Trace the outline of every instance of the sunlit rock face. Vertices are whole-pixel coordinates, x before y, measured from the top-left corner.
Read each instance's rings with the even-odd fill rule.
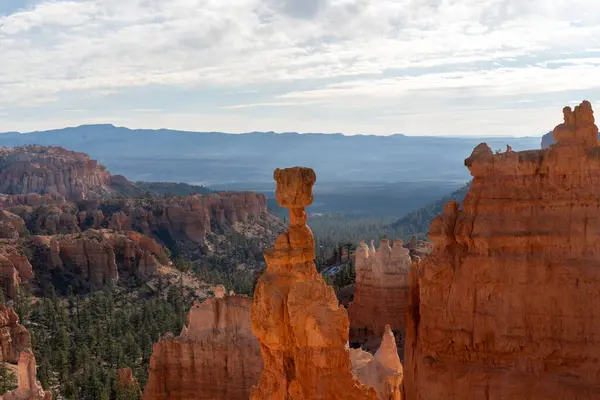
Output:
[[[252,329],[259,341],[264,365],[264,369],[258,384],[252,391],[251,400],[377,399],[375,390],[362,384],[352,375],[348,345],[349,324],[346,310],[338,303],[333,288],[327,285],[315,268],[314,238],[306,223],[307,219],[305,208],[313,202],[312,187],[316,179],[313,169],[297,167],[288,169],[276,170],[274,176],[277,183],[276,195],[279,205],[290,210],[290,228],[277,238],[274,248],[265,251],[267,269],[260,278],[256,287],[252,312]]]
[[[143,400],[163,400],[167,399],[180,400],[194,399],[205,400],[247,400],[251,387],[257,383],[262,369],[262,362],[258,342],[251,331],[250,314],[252,299],[246,296],[232,294],[227,295],[223,286],[216,286],[215,297],[200,303],[196,302],[190,310],[187,323],[178,337],[168,335],[155,343],[150,361],[149,379],[144,391]]]
[[[548,149],[494,154],[485,143],[480,144],[465,162],[474,179],[460,210],[459,203],[449,202],[442,214],[432,222],[429,235],[434,243],[434,250],[412,274],[411,291],[405,354],[405,390],[407,399],[597,399],[600,392],[600,150],[597,143],[598,131],[589,102],[583,102],[573,110],[564,108],[564,121],[552,131],[557,144]]]

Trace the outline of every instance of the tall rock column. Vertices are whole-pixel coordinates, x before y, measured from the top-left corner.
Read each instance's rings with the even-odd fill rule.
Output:
[[[376,399],[375,391],[359,383],[352,375],[347,341],[349,325],[346,311],[337,301],[333,288],[327,285],[316,270],[314,262],[315,255],[313,234],[306,224],[307,218],[305,208],[313,202],[312,187],[316,179],[313,169],[297,167],[283,170],[276,169],[274,175],[277,185],[276,194],[279,205],[290,210],[290,229],[276,239],[275,247],[265,251],[266,270],[257,283],[251,316],[253,332],[259,340],[264,366],[258,385],[252,390],[251,400],[263,400]]]
[[[564,108],[564,122],[556,127],[553,133],[557,143],[548,149],[494,154],[486,143],[479,144],[465,163],[473,177],[472,185],[460,208],[457,202],[448,202],[442,214],[432,222],[429,235],[434,244],[434,251],[411,274],[411,291],[405,351],[405,392],[407,400],[468,399],[590,400],[600,398],[600,150],[597,139],[598,133],[590,103],[583,102],[573,110]]]
[[[377,251],[372,242],[370,248],[362,240],[356,251],[356,279],[353,303],[349,304],[348,312],[350,319],[351,333],[352,339],[359,339],[363,336],[372,337],[380,337],[385,333],[386,325],[390,325],[394,331],[403,331],[409,291],[409,274],[412,262],[408,249],[404,247],[402,240],[394,240],[391,248],[388,240],[381,240],[380,247]]]

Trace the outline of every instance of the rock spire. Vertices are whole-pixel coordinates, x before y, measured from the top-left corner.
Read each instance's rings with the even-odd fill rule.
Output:
[[[251,400],[263,400],[376,399],[375,391],[361,384],[352,375],[348,345],[348,318],[345,309],[338,303],[333,288],[327,285],[316,270],[314,262],[315,255],[313,234],[307,224],[305,208],[313,202],[312,187],[316,179],[313,169],[296,167],[287,169],[276,169],[274,175],[277,184],[276,195],[279,205],[290,210],[290,228],[277,238],[274,247],[265,251],[266,270],[257,283],[252,311],[252,329],[259,341],[264,365],[264,369],[258,385],[252,390]]]

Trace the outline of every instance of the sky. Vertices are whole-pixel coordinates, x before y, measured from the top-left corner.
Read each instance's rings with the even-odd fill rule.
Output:
[[[600,2],[594,0],[111,0],[0,0],[0,131],[44,130],[90,123],[107,123],[134,128],[161,128],[223,132],[278,131],[426,135],[490,135],[539,136],[563,121],[561,108],[587,99],[600,110]]]

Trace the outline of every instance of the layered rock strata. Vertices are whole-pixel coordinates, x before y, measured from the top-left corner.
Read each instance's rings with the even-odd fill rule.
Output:
[[[250,323],[250,310],[252,301],[249,297],[237,295],[226,295],[224,287],[218,286],[215,290],[215,298],[211,298],[201,303],[195,303],[190,310],[187,323],[183,328],[179,337],[168,335],[154,345],[150,362],[149,379],[144,391],[143,400],[186,400],[190,399],[207,400],[237,400],[248,399],[250,388],[258,381],[262,368],[262,363],[258,342],[252,333]]]
[[[388,240],[381,240],[379,249],[376,249],[372,240],[369,247],[362,240],[356,251],[356,261],[355,265],[356,277],[354,299],[349,305],[348,309],[351,331],[362,331],[369,335],[380,337],[384,334],[386,325],[391,325],[393,330],[400,331],[404,329],[404,321],[408,303],[409,283],[409,274],[412,262],[409,250],[404,247],[402,240],[394,240],[391,248]]]
[[[77,200],[102,197],[113,192],[110,186],[111,177],[107,170],[85,154],[66,150],[60,147],[48,147],[33,145],[24,147],[10,148],[0,148],[0,193],[25,195],[32,193],[56,194],[69,199]]]
[[[134,232],[118,233],[107,230],[89,230],[82,234],[70,235],[62,235],[58,237],[48,236],[36,237],[32,240],[35,244],[35,257],[47,267],[72,270],[74,271],[94,287],[100,287],[106,284],[118,282],[119,272],[126,276],[134,276],[143,281],[150,279],[156,274],[160,265],[169,264],[169,259],[163,247],[152,239]]]
[[[402,395],[403,368],[398,355],[396,343],[390,326],[387,325],[379,348],[374,355],[359,349],[350,349],[351,354],[352,369],[355,376],[363,383],[375,389],[379,400],[400,400]]]
[[[75,202],[48,198],[45,204],[41,199],[29,200],[17,196],[5,197],[3,206],[9,214],[4,218],[0,214],[0,237],[16,237],[20,231],[27,229],[35,234],[75,233],[91,229],[109,228],[118,231],[136,231],[161,241],[166,244],[178,241],[187,241],[197,244],[204,244],[205,237],[213,231],[224,231],[229,229],[235,224],[261,218],[267,211],[265,195],[248,192],[233,192],[214,194],[167,198],[135,199],[109,199]],[[12,228],[8,227],[10,221]]]
[[[37,367],[34,355],[32,351],[27,349],[20,352],[18,362],[18,375],[17,373],[18,387],[16,390],[10,391],[0,396],[0,400],[52,400],[52,393],[49,391],[44,391],[39,381],[37,381],[36,372]]]
[[[305,208],[313,202],[312,190],[316,177],[311,169],[299,167],[275,171],[274,177],[277,183],[276,195],[279,205],[290,210],[290,229],[278,237],[273,248],[265,251],[267,269],[257,283],[252,311],[252,329],[259,341],[264,365],[259,383],[253,390],[250,398],[254,400],[376,399],[375,390],[364,386],[352,375],[348,345],[348,319],[346,311],[338,302],[333,289],[325,283],[314,264],[315,254],[313,234],[306,224],[307,218]]]
[[[463,209],[455,202],[447,203],[443,213],[432,222],[429,235],[434,244],[434,250],[412,275],[411,304],[408,312],[404,386],[408,400],[450,398],[473,399],[597,399],[600,392],[600,213],[600,152],[591,104],[586,101],[572,110],[567,106],[563,111],[565,120],[552,131],[557,143],[549,149],[495,154],[482,142],[465,162],[473,177],[472,187],[462,203]]]

